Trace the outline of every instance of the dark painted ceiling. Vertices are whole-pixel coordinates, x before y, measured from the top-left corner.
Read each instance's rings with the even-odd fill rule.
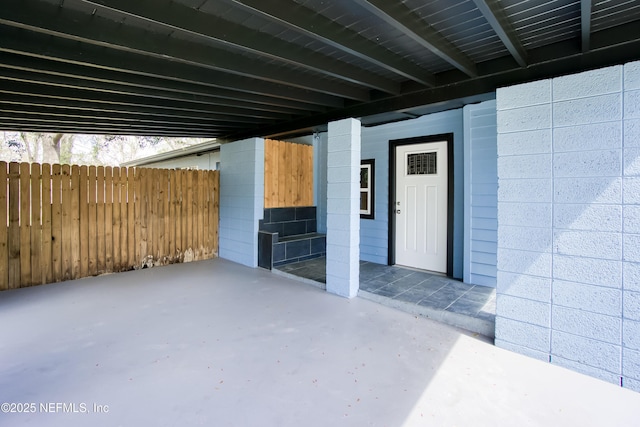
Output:
[[[496,87],[640,59],[640,0],[401,0],[0,0],[0,129],[56,132],[215,137],[225,139],[304,133],[342,117],[360,117],[365,125],[399,120],[487,99]]]

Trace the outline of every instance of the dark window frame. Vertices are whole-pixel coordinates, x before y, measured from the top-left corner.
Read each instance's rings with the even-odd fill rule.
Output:
[[[366,190],[369,195],[369,208],[368,212],[365,210],[360,210],[360,219],[375,219],[375,159],[366,159],[361,161],[361,166],[360,164],[361,172],[363,167],[369,168],[369,180],[368,185]],[[361,198],[362,196],[363,189],[364,188],[360,187]]]

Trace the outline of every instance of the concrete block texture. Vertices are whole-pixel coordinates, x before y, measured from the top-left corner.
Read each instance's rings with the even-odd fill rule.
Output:
[[[623,229],[624,233],[636,234],[640,234],[640,205],[627,205],[623,207]]]
[[[552,207],[551,203],[513,203],[501,202],[498,211],[498,223],[502,225],[524,226],[535,227],[545,227],[551,222],[552,214]]]
[[[547,303],[516,297],[501,294],[497,294],[496,305],[501,317],[547,328],[550,327],[551,305]]]
[[[632,147],[630,148],[625,148],[623,153],[624,159],[623,161],[624,173],[625,176],[640,176],[640,147]]]
[[[602,122],[619,121],[622,119],[622,95],[619,93],[557,102],[553,103],[553,122],[555,127],[581,125],[585,124]]]
[[[623,257],[624,261],[640,262],[640,234],[629,234],[627,233],[623,235],[623,250],[624,252]]]
[[[633,320],[640,321],[640,292],[627,290],[624,290],[623,318]]]
[[[548,178],[551,176],[552,158],[550,154],[537,154],[535,155],[513,156],[502,156],[498,158],[498,174],[501,178],[506,179]]]
[[[624,89],[627,90],[640,89],[640,61],[637,61],[629,63],[623,65],[623,79]]]
[[[548,278],[499,271],[496,292],[500,294],[529,299],[547,303],[551,302],[551,286],[552,280]]]
[[[505,133],[527,131],[551,128],[552,109],[550,104],[518,108],[511,110],[506,110],[499,112],[497,119],[498,130],[498,134]]]
[[[559,280],[553,280],[552,296],[553,304],[559,306],[577,309],[612,316],[621,317],[622,309],[622,290]]]
[[[616,374],[621,371],[621,347],[618,345],[588,338],[560,331],[554,330],[551,333],[551,347],[552,361],[557,356],[582,364],[601,369]]]
[[[624,102],[624,119],[636,119],[640,118],[640,90],[635,90],[631,91],[625,91]]]
[[[552,179],[529,179],[525,180],[517,179],[504,179],[500,178],[498,185],[498,202],[551,202],[553,198]]]
[[[598,150],[594,151],[589,151],[558,153],[554,154],[553,159],[553,169],[554,177],[558,178],[571,177],[620,177],[622,169],[622,150]]]
[[[622,189],[624,204],[633,204],[640,205],[640,177],[625,177],[622,182]]]
[[[606,260],[556,254],[553,257],[553,269],[552,274],[553,278],[573,282],[608,287],[616,289],[621,289],[622,281],[622,262],[614,260]]]
[[[554,190],[553,195],[555,203],[605,204],[619,204],[622,202],[623,186],[623,179],[614,177],[589,177],[577,178],[556,178],[553,182]],[[638,182],[638,200],[640,200],[640,179]],[[628,186],[633,187],[632,182]]]
[[[563,255],[570,255],[587,257],[610,260],[622,260],[622,235],[619,233],[586,231],[554,230],[554,252]]]
[[[626,348],[632,349],[640,351],[640,322],[635,320],[627,319],[623,319],[622,345]]]
[[[361,129],[360,122],[354,119],[345,119],[329,123],[328,129],[327,194],[327,263],[326,268],[327,274],[326,291],[342,296],[350,298],[357,296],[359,284],[359,238],[360,234],[359,207],[359,169],[361,150]]]
[[[552,323],[554,331],[561,331],[588,338],[606,342],[618,345],[620,344],[621,328],[622,321],[620,317],[610,316],[574,308],[571,308],[554,305],[552,308]]]
[[[640,263],[628,262],[623,262],[623,289],[627,290],[631,290],[635,291],[640,292]]]
[[[551,252],[552,248],[552,232],[550,228],[542,228],[514,226],[504,226],[500,225],[498,231],[498,247],[501,248],[527,250],[538,252]]]
[[[497,252],[498,261],[497,263],[499,272],[508,272],[533,276],[545,277],[552,278],[552,257],[551,253],[543,253],[531,251],[499,248]]]
[[[331,137],[335,137],[345,135],[354,136],[359,138],[361,134],[361,126],[360,121],[350,118],[340,120],[331,122],[328,125],[328,132]]]
[[[640,391],[640,146],[640,60],[623,66],[614,66],[539,82],[538,88],[547,88],[551,83],[551,99],[546,99],[547,91],[536,97],[527,92],[534,86],[522,85],[497,91],[498,153],[498,223],[496,343],[505,343],[515,350],[541,356],[526,342],[512,342],[498,336],[498,324],[507,333],[506,323],[515,321],[550,329],[550,362]],[[523,142],[525,134],[542,146],[529,147]],[[551,112],[551,124],[546,125],[547,106]],[[550,162],[541,162],[542,156],[550,156]]]
[[[496,318],[495,339],[498,340],[518,345],[529,349],[548,354],[550,350],[550,328],[543,327],[506,318],[500,317]]]
[[[555,102],[559,101],[605,94],[618,93],[622,91],[623,70],[623,66],[613,66],[555,78],[552,80],[553,100]]]
[[[497,111],[547,103],[551,102],[551,80],[547,79],[533,82],[516,85],[506,88],[497,88]]]
[[[557,204],[553,205],[553,225],[555,229],[570,230],[601,231],[602,232],[622,232],[622,206],[618,205],[575,204]]]
[[[628,119],[624,121],[624,147],[640,147],[640,119]]]
[[[640,381],[640,351],[632,350],[627,348],[623,348],[622,363],[622,374],[624,378],[632,378]]]
[[[554,152],[571,152],[591,150],[620,149],[623,141],[622,124],[619,120],[614,122],[596,123],[591,123],[577,126],[559,127],[553,129],[553,142]]]
[[[224,166],[221,171],[220,182],[220,257],[252,267],[257,266],[257,239],[258,221],[261,217],[263,209],[264,189],[264,140],[257,138],[245,139],[221,146],[221,162]]]
[[[527,131],[510,133],[503,133],[498,135],[498,156],[518,155],[537,154],[551,153],[551,137],[552,133],[550,129],[544,129],[542,130]]]

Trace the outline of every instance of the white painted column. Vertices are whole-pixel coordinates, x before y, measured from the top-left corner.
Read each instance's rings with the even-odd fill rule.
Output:
[[[360,203],[359,184],[360,180],[361,124],[357,119],[345,119],[328,124],[327,189],[327,241],[326,284],[328,292],[349,298],[356,297],[359,287],[359,234],[360,222],[359,209]]]

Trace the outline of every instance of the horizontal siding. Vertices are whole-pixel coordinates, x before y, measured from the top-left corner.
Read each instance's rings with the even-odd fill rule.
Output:
[[[497,140],[496,107],[495,101],[489,101],[481,104],[466,106],[464,115],[465,137],[465,154],[467,158],[465,165],[465,189],[466,193],[465,222],[467,229],[465,233],[465,280],[474,284],[496,287],[497,270]]]

